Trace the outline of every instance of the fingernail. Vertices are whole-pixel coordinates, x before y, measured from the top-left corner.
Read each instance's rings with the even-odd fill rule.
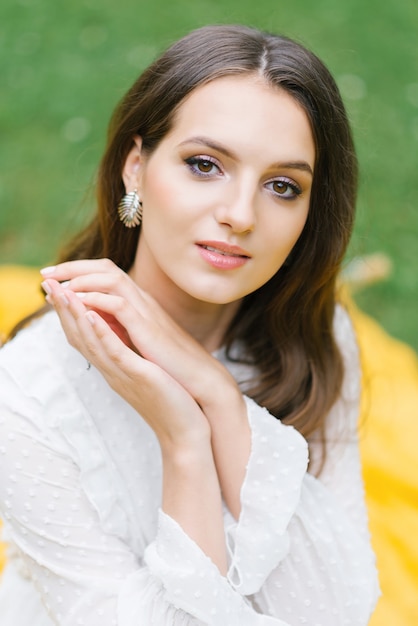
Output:
[[[52,293],[52,291],[47,281],[43,281],[41,284],[42,287],[46,294],[48,294],[48,295]]]
[[[69,301],[65,295],[61,293],[60,292],[59,296],[62,302],[65,306],[67,306],[69,305]]]
[[[57,266],[49,266],[40,270],[40,273],[43,275],[47,275],[51,274],[55,271],[56,267]]]
[[[69,280],[65,281],[64,281],[60,283],[61,285],[61,287],[66,288],[67,288],[70,282]]]
[[[82,299],[86,297],[87,294],[84,292],[75,292],[75,294],[78,298]]]

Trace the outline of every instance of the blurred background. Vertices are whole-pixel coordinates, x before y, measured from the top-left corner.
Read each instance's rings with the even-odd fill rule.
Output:
[[[51,263],[62,240],[87,222],[95,199],[91,191],[110,113],[121,96],[141,71],[163,48],[191,29],[209,23],[239,22],[290,35],[308,46],[324,60],[336,78],[349,111],[360,161],[361,175],[357,225],[347,260],[383,252],[392,262],[392,271],[385,280],[373,283],[356,294],[357,303],[380,322],[390,333],[417,348],[418,174],[418,3],[414,0],[291,0],[175,0],[171,3],[164,0],[70,0],[1,0],[0,13],[0,142],[0,262],[39,266]],[[356,264],[347,269],[356,272]]]

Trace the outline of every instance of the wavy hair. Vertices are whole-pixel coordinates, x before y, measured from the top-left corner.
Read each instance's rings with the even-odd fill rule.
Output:
[[[334,79],[321,61],[302,45],[286,37],[263,32],[244,26],[227,26],[207,26],[194,31],[175,43],[142,74],[117,106],[110,122],[107,145],[98,173],[97,188],[97,212],[89,226],[74,239],[61,254],[59,261],[87,258],[108,257],[124,270],[129,270],[134,260],[140,229],[127,229],[118,221],[116,208],[124,192],[121,173],[135,135],[141,135],[144,149],[151,154],[173,126],[177,109],[188,94],[201,85],[228,75],[258,74],[269,84],[286,91],[302,106],[310,122],[316,150],[316,158],[308,217],[304,228],[287,261],[267,283],[245,298],[225,337],[228,348],[238,339],[245,347],[246,359],[256,365],[258,374],[248,393],[280,420],[293,425],[306,437],[323,428],[326,415],[340,392],[343,373],[342,360],[333,336],[336,278],[352,231],[357,183],[357,163],[350,128],[344,106]]]

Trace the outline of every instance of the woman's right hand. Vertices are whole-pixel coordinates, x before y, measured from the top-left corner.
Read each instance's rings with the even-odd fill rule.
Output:
[[[164,308],[148,293],[139,287],[129,275],[108,259],[88,259],[62,263],[54,267],[52,273],[47,274],[64,285],[79,296],[83,296],[83,301],[87,308],[97,311],[119,337],[129,346],[149,361],[156,363],[180,383],[196,400],[203,409],[210,409],[214,399],[213,389],[217,388],[219,397],[226,398],[228,403],[238,403],[241,396],[236,382],[226,368],[205,349],[202,345],[174,320]]]
[[[42,284],[49,291],[47,298],[57,311],[69,343],[76,349],[103,374],[110,386],[130,404],[147,422],[159,439],[162,450],[179,446],[196,445],[210,441],[210,429],[208,421],[196,401],[182,385],[158,365],[140,356],[133,346],[130,347],[121,327],[118,332],[104,320],[103,316],[87,308],[80,297],[68,289],[63,288],[57,281],[50,279]]]
[[[121,330],[117,334],[98,313],[88,309],[74,292],[61,286],[57,281],[50,279],[42,283],[48,294],[47,299],[56,309],[69,343],[100,370],[110,386],[138,412],[154,431],[160,443],[163,464],[162,509],[176,521],[186,533],[218,567],[220,572],[225,575],[227,571],[227,562],[224,532],[221,490],[211,445],[211,430],[207,419],[195,400],[183,386],[157,364],[143,358],[120,337]]]
[[[109,327],[131,350],[160,368],[193,398],[207,420],[210,431],[211,448],[215,461],[224,499],[233,516],[238,519],[241,508],[241,489],[247,467],[251,444],[251,437],[245,401],[236,382],[225,366],[216,359],[193,337],[175,322],[156,300],[136,285],[133,279],[108,259],[88,259],[62,263],[48,270],[44,275],[65,283],[64,291],[77,293],[87,309],[96,310]],[[114,387],[114,383],[110,378],[109,383]],[[126,399],[138,408],[136,403]],[[118,391],[126,397],[126,393]]]

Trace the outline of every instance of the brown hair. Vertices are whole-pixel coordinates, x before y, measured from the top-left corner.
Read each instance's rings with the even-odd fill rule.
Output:
[[[98,211],[90,225],[63,251],[60,260],[108,257],[126,271],[133,263],[140,229],[126,229],[117,219],[116,208],[124,192],[121,173],[135,134],[142,137],[144,149],[151,153],[171,128],[176,110],[186,96],[198,86],[223,76],[257,73],[269,84],[285,90],[300,103],[309,118],[315,142],[316,160],[308,219],[288,261],[264,286],[246,297],[227,333],[226,342],[229,348],[237,338],[245,344],[247,358],[256,364],[259,374],[248,394],[278,418],[296,427],[306,437],[323,425],[327,413],[339,394],[342,381],[342,361],[333,336],[336,277],[352,230],[356,191],[357,164],[347,116],[336,84],[326,67],[314,54],[290,39],[241,26],[209,26],[194,31],[175,43],[141,75],[117,107],[110,124],[107,147],[99,171],[97,186]]]

